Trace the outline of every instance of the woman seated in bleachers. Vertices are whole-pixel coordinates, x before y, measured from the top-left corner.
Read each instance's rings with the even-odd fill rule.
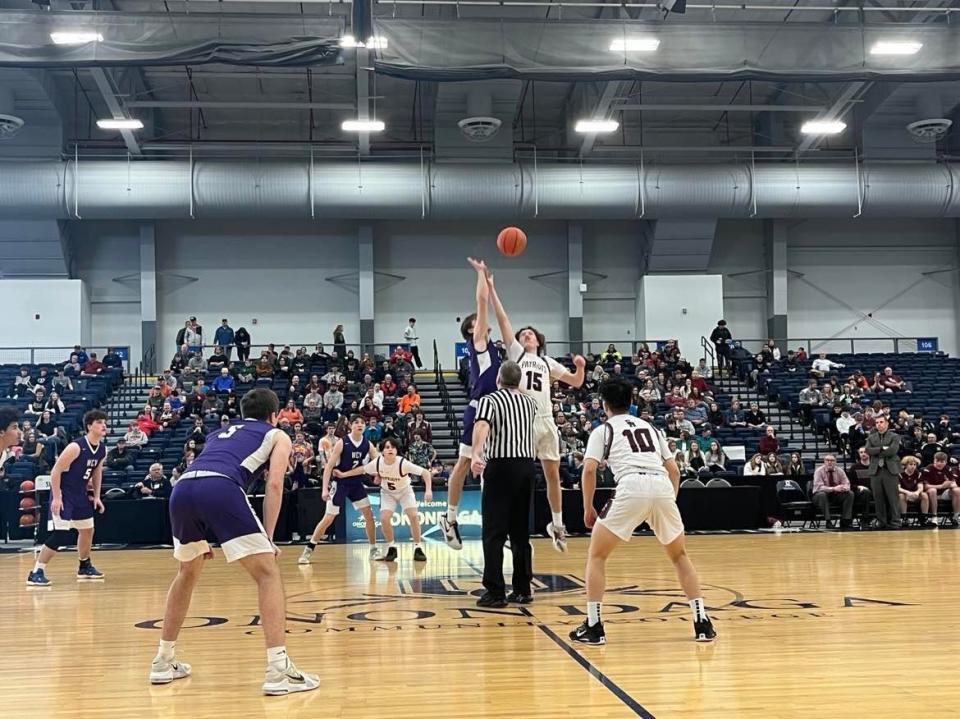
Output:
[[[711,441],[708,449],[703,456],[705,465],[708,470],[712,472],[721,472],[726,471],[727,458],[720,445],[716,440]]]
[[[765,476],[767,473],[766,465],[761,454],[755,453],[751,458],[743,467],[743,476]]]
[[[660,390],[657,389],[652,379],[647,379],[644,383],[643,387],[638,392],[639,397],[645,402],[649,404],[655,404],[659,402],[662,396]]]
[[[692,478],[697,478],[697,472],[688,464],[687,455],[683,450],[678,450],[675,455],[677,466],[680,472],[681,479]]]
[[[154,432],[158,430],[160,426],[153,418],[152,413],[149,408],[146,408],[141,411],[136,420],[136,423],[140,430],[149,437]]]
[[[805,477],[809,474],[808,469],[803,461],[800,453],[796,451],[791,452],[787,466],[784,469],[784,474],[792,478],[801,477]]]
[[[378,422],[381,421],[383,414],[381,410],[373,403],[372,399],[368,396],[363,398],[363,403],[359,413],[366,423],[371,419],[373,419]]]
[[[764,463],[766,467],[766,476],[781,476],[785,474],[784,468],[779,456],[775,453],[768,453],[764,458]]]
[[[303,422],[303,414],[296,405],[296,401],[292,398],[287,400],[285,407],[278,413],[278,419],[287,419],[292,424],[299,422]]]
[[[686,457],[687,459],[687,465],[698,474],[705,473],[709,473],[698,442],[692,441],[688,444]]]
[[[21,445],[22,450],[18,460],[23,462],[28,461],[36,465],[37,469],[42,473],[46,470],[47,465],[43,458],[44,445],[39,442],[35,430],[31,429],[23,433],[23,437]]]

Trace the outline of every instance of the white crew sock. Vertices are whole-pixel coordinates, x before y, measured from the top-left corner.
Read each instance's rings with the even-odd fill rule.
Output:
[[[46,564],[47,563],[42,563],[38,560],[37,560],[34,567],[33,571],[35,572],[38,571],[45,570]]]
[[[588,626],[594,626],[600,622],[601,601],[592,602],[594,601],[587,601],[588,619]]]
[[[286,648],[285,646],[267,648],[267,663],[269,668],[279,671],[283,671],[287,668],[288,658]]]
[[[552,520],[554,527],[564,527],[563,521],[562,512],[552,512]]]
[[[699,597],[689,601],[689,604],[694,616],[694,621],[703,621],[708,618],[705,610],[705,606],[702,597]]]
[[[168,662],[174,658],[175,654],[175,647],[176,641],[166,641],[161,639],[159,642],[159,646],[158,650],[157,659]]]
[[[457,521],[458,511],[458,506],[449,504],[446,513],[446,518],[448,522],[452,523]]]
[[[397,546],[395,541],[392,541],[388,543],[388,549],[390,548],[394,548]]]

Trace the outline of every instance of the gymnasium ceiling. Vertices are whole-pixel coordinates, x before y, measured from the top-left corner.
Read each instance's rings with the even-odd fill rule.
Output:
[[[745,79],[740,77],[699,82],[689,75],[681,81],[654,78],[626,79],[503,78],[465,82],[405,78],[370,70],[379,53],[345,48],[338,63],[301,67],[265,67],[216,64],[186,66],[62,67],[0,72],[0,85],[12,87],[20,116],[39,113],[46,124],[55,106],[62,129],[46,147],[33,141],[27,150],[16,138],[0,144],[0,158],[12,154],[155,157],[211,156],[224,157],[415,157],[422,155],[443,159],[508,160],[518,155],[563,159],[638,160],[690,162],[742,160],[760,162],[860,158],[932,159],[951,155],[955,132],[936,143],[918,144],[906,132],[907,123],[930,116],[952,118],[960,103],[960,81],[940,78],[925,83],[894,75],[860,80]],[[405,50],[416,44],[419,27],[447,27],[459,48],[471,34],[499,27],[514,31],[514,44],[530,28],[575,24],[582,39],[598,34],[597,54],[604,54],[610,33],[630,28],[692,32],[697,27],[745,33],[798,29],[771,36],[764,58],[788,55],[804,60],[804,38],[867,26],[902,33],[912,28],[933,31],[947,26],[949,1],[869,0],[862,11],[852,2],[829,0],[767,0],[728,7],[705,0],[682,15],[664,16],[651,4],[573,0],[572,4],[509,0],[500,5],[444,0],[422,3],[401,0],[372,3],[373,28],[400,23],[406,31]],[[272,0],[108,0],[68,3],[51,0],[53,11],[117,15],[178,30],[224,21],[268,42],[266,26],[292,37],[322,25],[338,36],[351,33],[353,7],[349,3]],[[469,102],[503,122],[499,135],[487,144],[468,143],[457,130],[456,121],[467,116]],[[339,124],[364,108],[387,126],[383,133],[357,136],[342,132]],[[801,122],[817,117],[840,118],[848,130],[834,137],[805,138],[799,131]],[[573,122],[586,117],[608,117],[620,121],[620,131],[609,135],[582,135],[573,131]],[[98,130],[95,119],[114,115],[142,118],[146,128],[126,135]],[[26,0],[0,0],[0,13],[42,12],[43,5]],[[16,32],[9,23],[0,27],[0,42],[17,42]],[[555,54],[566,51],[559,41]]]

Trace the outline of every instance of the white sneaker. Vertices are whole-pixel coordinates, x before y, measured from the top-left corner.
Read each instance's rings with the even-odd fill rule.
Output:
[[[288,658],[286,670],[278,671],[268,666],[265,681],[263,685],[263,694],[271,696],[285,695],[290,693],[310,691],[318,688],[320,684],[319,676],[300,672]]]
[[[298,560],[298,565],[306,565],[310,564],[312,554],[313,550],[308,546],[303,548],[303,550]]]
[[[562,553],[567,551],[566,534],[565,527],[561,525],[556,527],[551,521],[546,528],[546,532],[551,539],[555,550]]]
[[[151,684],[166,684],[178,679],[190,676],[191,672],[191,666],[183,662],[179,662],[175,659],[167,661],[155,657],[151,667],[150,680]]]
[[[385,556],[381,551],[378,546],[371,546],[369,552],[369,561],[383,561]]]

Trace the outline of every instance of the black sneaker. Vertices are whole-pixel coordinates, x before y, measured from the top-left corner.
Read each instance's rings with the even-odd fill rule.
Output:
[[[427,562],[427,557],[424,552],[422,548],[418,546],[419,547],[415,547],[414,554],[414,561],[421,562]]]
[[[709,618],[699,621],[694,621],[695,637],[695,641],[700,642],[711,642],[715,640],[717,635]]]
[[[462,540],[460,534],[458,522],[449,522],[445,515],[441,515],[439,522],[445,542],[454,550],[462,550]]]
[[[513,590],[507,597],[506,600],[508,603],[523,604],[531,604],[534,600],[533,596],[529,594],[521,594]]]
[[[394,546],[390,546],[385,554],[380,561],[392,562],[396,560],[398,555],[397,548]]]
[[[502,608],[507,607],[507,601],[504,597],[493,594],[489,592],[485,592],[476,602],[477,607],[492,608]]]
[[[569,633],[569,638],[573,641],[594,645],[605,645],[605,634],[602,622],[599,622],[591,627],[586,620],[581,625]]]
[[[921,525],[923,527],[934,527],[938,526],[935,518],[928,516],[924,518],[924,519]]]

